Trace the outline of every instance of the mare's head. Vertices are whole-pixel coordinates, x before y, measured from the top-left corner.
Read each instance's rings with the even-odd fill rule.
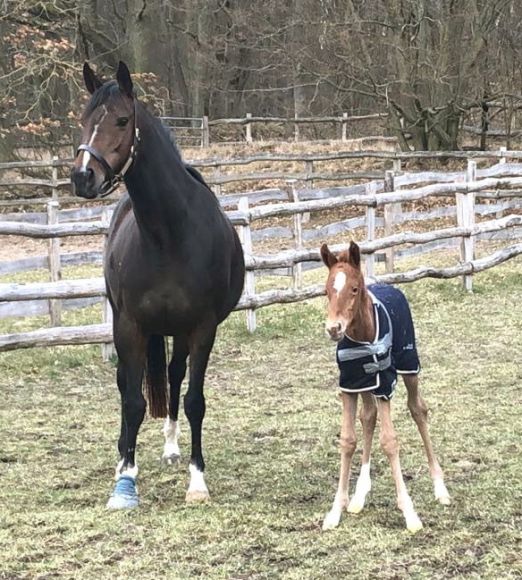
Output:
[[[342,339],[347,329],[362,306],[362,301],[365,290],[364,277],[361,270],[361,263],[359,246],[351,241],[348,251],[344,251],[337,257],[331,252],[326,244],[322,244],[320,252],[322,259],[329,270],[328,278],[326,284],[326,292],[328,300],[328,312],[325,327],[327,333],[331,339],[337,342]]]
[[[106,195],[114,189],[132,163],[137,143],[136,114],[136,106],[132,82],[128,68],[124,63],[120,61],[115,80],[103,83],[86,62],[83,71],[85,85],[91,96],[82,117],[82,131],[81,144],[78,149],[71,175],[71,181],[74,194],[89,199]]]

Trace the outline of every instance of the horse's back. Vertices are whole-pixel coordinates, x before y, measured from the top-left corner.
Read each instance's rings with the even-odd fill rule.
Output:
[[[416,347],[415,330],[412,316],[408,301],[402,291],[391,285],[380,283],[368,285],[368,290],[374,295],[376,299],[382,303],[389,315],[393,331],[393,342],[392,349],[394,356],[397,360],[397,368],[399,371],[412,372],[417,369],[419,365]]]

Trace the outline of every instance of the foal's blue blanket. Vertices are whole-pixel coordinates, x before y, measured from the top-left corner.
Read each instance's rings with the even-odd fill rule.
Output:
[[[416,348],[414,327],[408,303],[403,293],[395,287],[384,284],[371,284],[367,288],[373,301],[376,325],[376,337],[373,343],[357,342],[346,336],[338,343],[336,357],[340,372],[339,384],[342,391],[353,393],[371,391],[374,396],[389,400],[393,396],[398,374],[417,374],[420,370],[420,364]]]

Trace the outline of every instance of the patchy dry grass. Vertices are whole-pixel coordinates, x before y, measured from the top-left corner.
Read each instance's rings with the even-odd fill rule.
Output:
[[[393,485],[388,466],[375,444],[374,486],[367,509],[358,516],[345,516],[339,529],[324,534],[319,527],[335,491],[338,463],[337,439],[340,415],[333,350],[323,335],[323,300],[266,308],[258,313],[259,329],[252,337],[244,330],[244,314],[236,313],[223,325],[208,373],[204,439],[212,503],[198,507],[184,505],[190,430],[183,419],[182,448],[186,455],[178,468],[163,468],[158,461],[162,448],[161,423],[148,419],[141,429],[139,445],[141,507],[132,513],[109,513],[103,508],[111,489],[119,418],[119,403],[112,364],[102,364],[98,347],[72,347],[2,353],[0,364],[0,578],[325,578],[510,578],[520,577],[520,531],[522,523],[521,396],[522,261],[517,259],[476,277],[474,295],[463,294],[458,281],[425,281],[404,287],[415,314],[423,366],[422,385],[431,409],[431,430],[454,502],[446,509],[434,501],[420,440],[406,409],[404,388],[399,388],[395,401],[395,417],[402,445],[402,460],[410,491],[426,528],[413,538],[404,530],[401,514],[395,507]]]

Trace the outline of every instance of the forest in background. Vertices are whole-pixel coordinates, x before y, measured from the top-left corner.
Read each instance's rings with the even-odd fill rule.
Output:
[[[402,146],[423,150],[457,150],[459,131],[470,109],[481,109],[486,124],[491,103],[504,103],[504,122],[519,106],[521,76],[522,4],[516,0],[273,0],[0,0],[0,159],[9,159],[20,140],[71,139],[71,127],[76,126],[85,96],[80,70],[86,59],[103,75],[111,78],[120,58],[132,69],[141,100],[147,101],[161,115],[228,117],[252,115],[288,116],[387,113],[387,132],[397,136]]]

